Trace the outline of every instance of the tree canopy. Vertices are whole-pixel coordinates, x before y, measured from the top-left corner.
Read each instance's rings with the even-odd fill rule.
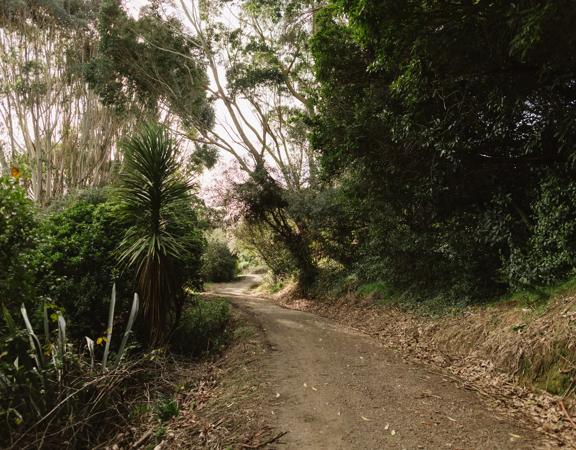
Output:
[[[563,245],[550,236],[550,216],[558,205],[551,204],[548,189],[569,189],[573,168],[576,60],[569,50],[576,39],[572,29],[576,10],[570,2],[533,1],[509,3],[486,1],[430,2],[414,1],[333,1],[318,15],[318,30],[312,42],[317,77],[321,84],[313,143],[320,152],[326,181],[330,184],[341,183],[351,220],[359,220],[366,232],[356,244],[369,260],[380,251],[383,272],[403,286],[417,284],[422,287],[459,285],[470,295],[483,295],[501,285],[550,280],[564,271],[528,275],[517,264],[541,266],[541,258],[548,258],[553,248]],[[548,243],[536,249],[534,240],[545,239],[538,233],[546,233]]]

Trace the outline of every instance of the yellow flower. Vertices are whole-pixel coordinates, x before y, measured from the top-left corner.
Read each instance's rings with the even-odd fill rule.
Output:
[[[102,345],[107,342],[107,338],[105,337],[101,337],[97,338],[96,344],[98,345]]]
[[[12,168],[11,166],[11,176],[16,179],[18,179],[21,175],[21,173],[18,167],[13,166]]]

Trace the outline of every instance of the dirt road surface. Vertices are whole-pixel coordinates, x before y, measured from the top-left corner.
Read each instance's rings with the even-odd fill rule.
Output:
[[[528,449],[549,448],[536,433],[491,411],[476,394],[458,387],[458,383],[432,369],[404,361],[401,355],[385,349],[376,340],[356,331],[308,313],[282,308],[265,299],[248,294],[257,279],[248,276],[235,283],[213,285],[211,293],[230,299],[233,305],[248,313],[262,328],[272,350],[267,358],[265,374],[272,394],[271,411],[277,419],[278,430],[289,431],[274,448],[296,449]]]

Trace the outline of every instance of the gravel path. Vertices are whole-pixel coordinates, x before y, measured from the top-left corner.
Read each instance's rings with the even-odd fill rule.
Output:
[[[262,298],[249,295],[249,288],[256,282],[255,278],[245,277],[238,282],[211,286],[212,293],[229,298],[233,305],[247,312],[263,329],[272,349],[265,363],[267,369],[263,373],[274,397],[272,403],[279,429],[289,431],[278,448],[295,449],[524,449],[547,448],[541,443],[539,435],[501,417],[489,409],[476,394],[458,387],[456,382],[427,368],[404,361],[401,355],[385,349],[375,340],[363,334],[309,313],[282,308]]]

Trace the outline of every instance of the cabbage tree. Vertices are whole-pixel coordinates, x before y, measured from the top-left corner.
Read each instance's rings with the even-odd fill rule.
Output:
[[[136,271],[136,289],[141,298],[143,319],[149,345],[156,346],[164,343],[171,325],[177,322],[184,297],[184,283],[195,275],[189,261],[200,258],[201,247],[197,222],[190,221],[190,217],[195,217],[192,202],[191,184],[180,170],[178,145],[165,128],[157,124],[147,124],[135,135],[122,141],[120,147],[124,155],[123,168],[120,175],[121,185],[119,191],[125,212],[133,224],[128,230],[120,247],[120,261]]]

